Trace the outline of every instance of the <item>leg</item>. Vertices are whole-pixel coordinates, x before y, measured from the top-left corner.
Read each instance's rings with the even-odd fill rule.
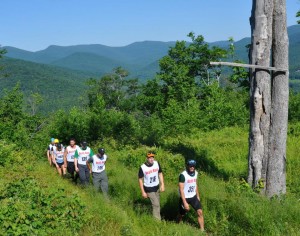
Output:
[[[66,169],[63,163],[62,167],[62,171],[64,178],[66,174]]]
[[[52,165],[52,160],[51,156],[48,157],[48,161],[50,165],[51,167]]]
[[[85,168],[84,167],[86,166],[82,165],[78,165],[79,171],[79,175],[80,181],[82,185],[85,185],[85,178],[86,180],[85,175]]]
[[[178,208],[179,206],[179,212],[177,218],[177,223],[181,223],[185,214],[186,214],[186,210],[184,208],[183,203],[181,197],[179,199],[179,203]]]
[[[67,162],[67,172],[71,175],[71,179],[75,180],[74,179],[74,177],[75,167],[73,162]]]
[[[62,170],[59,164],[57,167],[56,167],[58,172],[61,177],[62,174]]]
[[[100,187],[100,173],[95,173],[95,172],[92,174],[93,176],[92,175],[93,179],[93,184],[96,191],[98,191]]]
[[[198,211],[197,209],[198,221],[201,231],[204,231],[204,220],[203,213],[201,209],[199,209]]]
[[[90,181],[90,172],[87,166],[84,166],[85,170],[85,185],[89,185]]]
[[[108,178],[106,172],[107,171],[104,171],[100,173],[101,175],[100,187],[101,187],[102,192],[106,197],[108,194]]]
[[[148,197],[149,197],[152,204],[153,211],[153,215],[155,219],[161,220],[160,209],[160,200],[159,191],[155,192],[147,193]]]
[[[197,197],[198,196],[194,196],[191,200],[190,198],[190,203],[195,210],[196,210],[197,214],[197,218],[201,231],[204,231],[204,219],[203,215],[202,208],[200,201]]]

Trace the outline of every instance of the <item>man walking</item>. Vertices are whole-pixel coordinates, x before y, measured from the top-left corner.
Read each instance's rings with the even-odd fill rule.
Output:
[[[93,156],[94,154],[90,147],[87,146],[87,142],[85,141],[84,140],[81,144],[81,147],[79,147],[76,149],[74,157],[75,157],[74,162],[76,172],[78,172],[81,183],[81,184],[85,186],[89,184],[90,172],[86,164],[86,162],[88,159],[88,158]]]
[[[54,145],[55,147],[55,141],[54,143],[55,139],[53,138],[50,139],[51,142],[48,146],[47,151],[47,155],[48,161],[50,165],[51,167],[53,163],[52,160],[52,152]]]
[[[71,138],[69,144],[70,145],[66,147],[64,155],[64,161],[66,164],[65,169],[66,167],[68,172],[71,176],[72,180],[76,183],[78,177],[78,173],[75,170],[74,159],[75,153],[78,147],[76,144],[76,140],[73,138]]]
[[[102,191],[105,196],[107,196],[108,192],[108,180],[107,175],[105,169],[105,165],[108,158],[106,154],[105,153],[105,149],[103,148],[99,148],[98,151],[99,152],[95,155],[94,155],[88,159],[86,164],[88,168],[92,174],[94,187],[95,187],[97,191],[101,188]],[[92,163],[92,168],[90,167],[90,163]]]
[[[198,217],[198,221],[201,231],[204,231],[204,220],[201,203],[200,202],[200,197],[197,184],[197,180],[198,172],[195,170],[196,162],[195,160],[188,160],[186,164],[186,170],[181,173],[179,177],[179,192],[180,196],[179,203],[179,210],[178,221],[181,222],[183,217],[190,208],[189,204],[196,210]]]
[[[160,209],[160,192],[164,192],[164,180],[162,170],[159,163],[158,162],[154,160],[155,154],[152,152],[148,152],[147,155],[147,159],[145,163],[141,165],[138,175],[139,181],[139,185],[142,193],[142,197],[146,198],[150,197],[149,198],[152,204],[153,211],[153,215],[156,219],[161,220]]]

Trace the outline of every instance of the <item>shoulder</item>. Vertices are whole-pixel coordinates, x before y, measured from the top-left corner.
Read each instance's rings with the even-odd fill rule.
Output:
[[[185,181],[185,177],[183,173],[182,172],[179,176],[179,181],[180,183],[184,183]]]

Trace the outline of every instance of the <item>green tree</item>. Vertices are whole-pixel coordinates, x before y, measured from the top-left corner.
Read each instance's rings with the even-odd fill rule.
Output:
[[[185,102],[190,99],[197,96],[200,87],[204,85],[210,85],[215,78],[218,77],[219,70],[210,66],[210,61],[217,61],[226,56],[227,55],[227,51],[218,47],[210,47],[204,40],[204,36],[197,36],[193,33],[189,33],[188,37],[193,41],[190,43],[183,41],[177,41],[174,47],[169,50],[168,55],[162,58],[159,63],[160,69],[158,76],[162,83],[162,91],[165,97],[165,102],[172,99],[179,102]]]
[[[5,53],[6,54],[7,53],[6,49],[2,49],[0,44],[0,59],[2,59]],[[4,69],[4,66],[2,65],[0,65],[0,71]],[[1,74],[0,74],[0,79],[3,75]],[[5,77],[8,75],[4,75],[4,78]]]
[[[133,98],[136,98],[139,92],[139,85],[137,79],[127,79],[129,72],[124,69],[120,67],[114,69],[112,73],[105,75],[99,80],[91,78],[87,83],[89,87],[88,94],[88,105],[90,108],[95,107],[95,103],[100,95],[103,99],[105,104],[105,108],[109,109],[114,108],[119,110],[134,109],[129,105],[133,103]]]

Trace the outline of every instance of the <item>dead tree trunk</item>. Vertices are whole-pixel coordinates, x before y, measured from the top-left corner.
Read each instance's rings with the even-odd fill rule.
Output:
[[[268,153],[270,118],[271,106],[271,79],[269,70],[255,69],[250,70],[250,123],[249,144],[248,177],[248,182],[253,188],[257,187],[260,180],[264,181],[266,178],[266,173]],[[273,0],[253,0],[252,13],[250,20],[251,28],[251,39],[252,41],[250,53],[250,64],[256,64],[262,66],[270,66],[272,37],[272,22]]]
[[[259,186],[264,194],[270,197],[274,195],[278,195],[286,192],[286,178],[285,174],[286,156],[287,123],[288,119],[288,97],[289,93],[288,82],[288,71],[275,71],[272,75],[272,81],[270,71],[261,69],[250,70],[250,120],[248,174],[248,181],[254,189],[261,181],[265,184]],[[270,66],[270,62],[276,68],[281,68],[288,69],[288,39],[286,21],[286,7],[285,0],[253,0],[252,14],[250,19],[252,35],[252,42],[251,51],[249,56],[251,64],[257,64],[261,66]],[[272,52],[272,61],[271,58],[271,50]]]
[[[282,72],[275,72],[272,77],[272,107],[270,121],[270,137],[268,166],[266,184],[266,195],[270,197],[272,196],[286,193],[286,143],[287,135],[288,113],[289,83],[288,70],[286,73]],[[288,39],[286,19],[286,0],[274,0],[273,29],[273,45],[272,49],[273,65],[276,67],[288,68]]]

